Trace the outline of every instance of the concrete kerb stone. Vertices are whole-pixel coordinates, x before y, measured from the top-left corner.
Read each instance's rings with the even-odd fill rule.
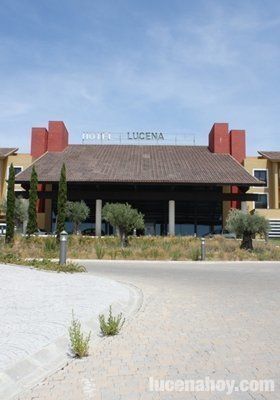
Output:
[[[147,264],[172,264],[176,265],[195,264],[199,265],[210,264],[261,264],[265,263],[272,264],[279,264],[280,260],[278,261],[270,261],[248,260],[239,261],[237,260],[223,260],[217,261],[215,260],[207,261],[179,260],[181,261],[169,260],[132,260],[124,259],[126,260],[118,259],[114,260],[108,259],[68,259],[69,262],[81,263],[87,263],[108,264],[106,263],[113,264],[117,264],[121,263],[126,264],[142,264],[140,263]]]
[[[52,375],[72,362],[76,359],[71,356],[69,346],[69,339],[67,333],[54,341],[37,352],[16,363],[11,367],[5,370],[0,373],[0,399],[8,400],[13,399],[21,393],[27,391],[41,382],[47,377]],[[143,299],[142,291],[132,284],[128,284],[123,282],[118,282],[128,288],[129,292],[129,300],[126,302],[116,302],[112,303],[112,307],[113,313],[122,313],[128,323],[142,307]],[[108,339],[103,337],[100,333],[99,325],[95,318],[83,323],[83,330],[97,333],[91,338],[90,347],[96,346],[100,341]],[[107,314],[109,310],[104,308],[101,312]],[[53,273],[55,271],[45,271]]]
[[[279,261],[271,260],[272,261],[266,260],[207,260],[202,261],[200,260],[195,261],[191,260],[170,260],[172,259],[166,260],[145,260],[141,259],[139,260],[135,259],[129,260],[131,259],[114,259],[116,260],[108,259],[72,259],[68,258],[66,262],[72,262],[77,264],[87,262],[106,263],[115,264],[119,263],[130,264],[137,263],[137,264],[141,263],[145,264],[149,263],[154,264],[167,264],[171,263],[175,265],[194,264],[200,265],[205,264],[248,264],[252,263],[261,264],[265,263],[272,264],[280,264],[280,259]],[[51,259],[52,262],[58,262],[60,259]],[[34,260],[34,258],[27,258],[26,261],[30,261]],[[42,261],[44,258],[38,258],[37,261]],[[57,272],[55,271],[48,271],[51,272]]]

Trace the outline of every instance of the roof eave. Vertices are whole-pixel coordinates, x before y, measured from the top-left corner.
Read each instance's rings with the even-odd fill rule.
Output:
[[[265,152],[258,151],[259,154],[266,159],[272,162],[280,162],[280,158],[276,157],[276,158],[271,157]]]
[[[86,181],[68,180],[66,184],[81,184],[79,185],[88,184],[168,184],[201,186],[227,186],[250,187],[261,187],[266,185],[262,182],[193,182],[187,181],[165,180],[102,180]],[[58,184],[60,180],[40,180],[39,178],[38,183],[47,184]],[[15,183],[18,184],[29,184],[31,180],[17,180],[16,178]]]
[[[4,159],[11,155],[12,154],[16,153],[19,149],[20,148],[14,148],[12,149],[8,152],[1,156],[0,154],[0,159]]]

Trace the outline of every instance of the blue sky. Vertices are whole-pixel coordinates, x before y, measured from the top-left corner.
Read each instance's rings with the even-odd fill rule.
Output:
[[[206,145],[208,132],[214,122],[229,122],[231,128],[246,129],[248,154],[253,155],[257,150],[280,149],[279,129],[280,101],[279,79],[280,71],[280,3],[276,1],[244,1],[137,0],[60,0],[30,1],[24,0],[1,0],[0,16],[0,146],[19,146],[21,151],[29,151],[31,126],[46,126],[49,120],[64,120],[69,131],[72,143],[80,143],[82,131],[158,131],[195,134],[197,143]]]

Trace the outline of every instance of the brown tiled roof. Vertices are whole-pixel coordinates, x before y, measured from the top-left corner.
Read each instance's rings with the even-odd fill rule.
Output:
[[[263,157],[268,159],[272,161],[280,161],[280,151],[259,151],[259,154],[263,156]]]
[[[34,163],[38,174],[39,182],[58,182],[63,161],[66,166],[68,182],[104,182],[145,183],[217,184],[253,185],[263,185],[253,177],[235,160],[230,155],[211,153],[206,146],[160,146],[122,145],[69,145],[62,153],[48,152]],[[17,176],[16,182],[26,182],[30,180],[32,165]]]
[[[4,158],[13,153],[19,150],[17,149],[19,148],[0,148],[0,158]]]

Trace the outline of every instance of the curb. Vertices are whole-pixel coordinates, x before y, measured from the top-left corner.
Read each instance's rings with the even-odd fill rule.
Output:
[[[207,264],[268,264],[266,263],[273,264],[279,264],[280,260],[278,261],[273,260],[273,261],[248,260],[240,261],[242,260],[232,260],[234,261],[226,260],[197,261],[187,260],[174,261],[172,260],[130,260],[126,259],[124,260],[120,259],[116,260],[106,259],[68,259],[68,261],[79,263],[88,263],[86,262],[101,264],[105,264],[107,263],[112,264],[116,264],[120,263],[125,264],[166,264],[183,265],[190,264],[194,265],[196,264],[200,265]]]
[[[55,373],[77,359],[68,354],[69,346],[68,334],[65,334],[54,341],[37,352],[19,361],[9,368],[0,372],[0,399],[15,399],[20,395],[42,382],[42,380]],[[127,321],[132,320],[143,304],[143,296],[142,291],[133,285],[118,281],[122,285],[127,287],[129,291],[129,300],[126,302],[116,302],[112,303],[112,308],[115,313],[123,313]],[[90,346],[93,347],[105,339],[99,333],[99,325],[97,319],[92,319],[82,324],[86,332],[91,331],[95,333],[92,337]],[[104,308],[101,313],[107,313],[109,310]]]

